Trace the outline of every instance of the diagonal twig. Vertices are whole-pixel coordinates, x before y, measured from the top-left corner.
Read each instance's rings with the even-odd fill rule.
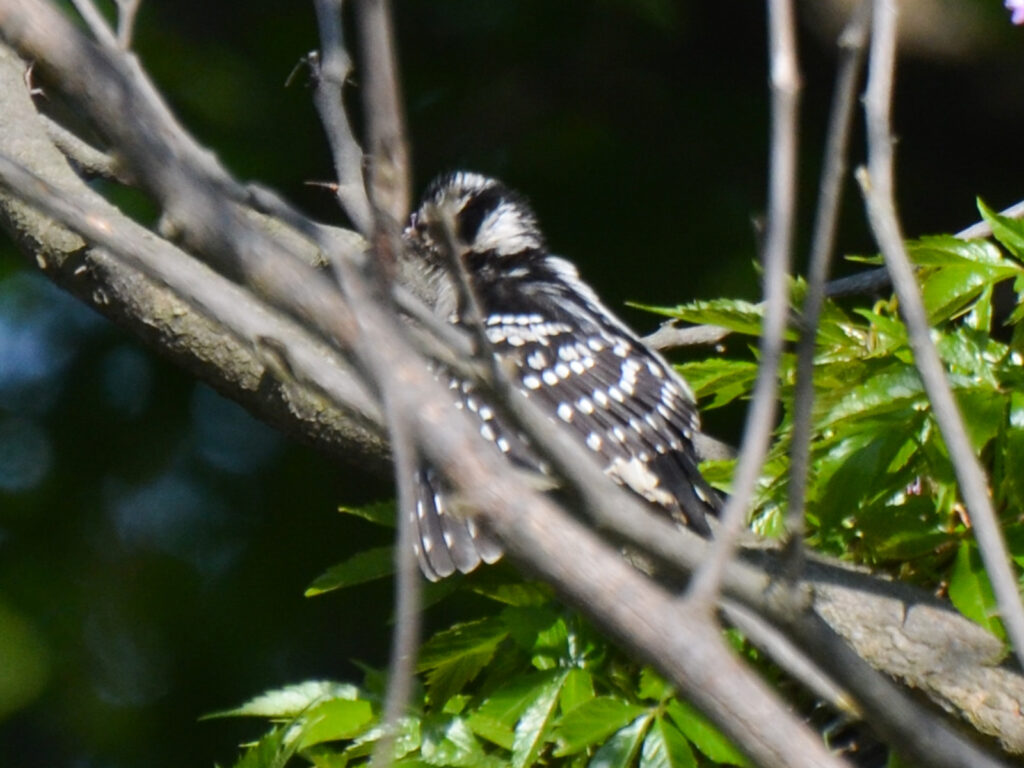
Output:
[[[352,69],[352,63],[344,44],[341,12],[342,0],[314,0],[321,43],[320,54],[310,54],[309,61],[315,76],[314,102],[331,148],[337,182],[336,196],[344,211],[359,231],[368,237],[371,230],[373,218],[363,176],[363,152],[355,137],[343,105],[344,88]]]
[[[766,310],[760,345],[760,359],[758,375],[746,421],[742,445],[733,479],[731,494],[722,514],[722,524],[717,532],[710,556],[695,573],[687,597],[710,608],[714,603],[726,565],[732,557],[769,445],[777,408],[778,370],[788,312],[788,274],[792,248],[792,233],[795,208],[799,81],[792,0],[769,0],[770,76],[772,96],[772,118],[768,218],[764,249]]]
[[[963,499],[969,511],[983,560],[994,590],[1003,621],[1017,657],[1024,662],[1024,608],[990,495],[987,478],[970,444],[962,418],[946,378],[945,369],[930,336],[930,328],[912,266],[906,253],[895,206],[890,112],[896,41],[896,6],[894,0],[875,0],[868,83],[865,101],[868,131],[869,157],[867,170],[860,169],[857,176],[864,194],[869,218],[897,294],[916,365],[950,456]]]
[[[141,4],[141,0],[116,0],[118,8],[117,43],[122,50],[129,50],[131,46],[136,16],[139,8]]]
[[[409,149],[406,138],[404,114],[402,109],[390,4],[390,0],[355,0],[361,42],[364,113],[366,117],[367,139],[369,162],[369,187],[372,204],[377,211],[385,213],[395,222],[404,222],[409,213],[410,199]]]
[[[838,41],[840,57],[826,142],[826,147],[813,234],[806,295],[801,318],[801,338],[798,346],[788,493],[787,530],[792,558],[791,571],[798,572],[802,561],[802,541],[805,527],[804,508],[808,475],[814,392],[813,375],[817,331],[826,288],[826,280],[834,249],[838,215],[847,165],[849,137],[856,101],[856,92],[867,40],[870,6],[869,0],[860,0]]]

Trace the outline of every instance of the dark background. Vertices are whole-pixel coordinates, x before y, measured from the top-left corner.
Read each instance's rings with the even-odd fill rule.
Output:
[[[287,442],[41,280],[6,241],[0,241],[0,767],[159,768],[230,763],[254,723],[196,722],[199,715],[235,704],[272,686],[313,678],[360,679],[353,659],[380,666],[386,661],[390,583],[306,600],[302,590],[327,566],[368,544],[384,541],[382,533],[333,510],[389,496],[389,481],[339,466]],[[531,197],[554,249],[572,258],[613,308],[629,300],[670,305],[697,297],[757,297],[753,219],[763,210],[768,129],[763,4],[656,0],[438,0],[397,2],[400,52],[418,190],[437,172],[467,167],[499,176]],[[304,2],[143,0],[135,48],[179,115],[239,176],[268,183],[323,220],[342,223],[328,194],[304,182],[329,179],[331,164],[303,80],[283,86],[298,59],[317,44],[312,5]],[[975,195],[1000,208],[1024,196],[1020,159],[1024,106],[1024,30],[1012,29],[997,0],[907,3],[907,17],[924,6],[927,25],[907,44],[916,51],[901,61],[895,114],[902,213],[907,235],[957,230],[973,221]],[[805,75],[800,260],[805,247],[834,62],[820,18],[805,17],[800,33]],[[844,253],[872,252],[858,197],[850,185],[842,234]],[[722,437],[735,440],[737,416],[714,413],[710,424]],[[641,332],[654,328],[655,318],[624,308],[622,313]],[[125,193],[124,202],[144,218],[153,215],[144,201]]]

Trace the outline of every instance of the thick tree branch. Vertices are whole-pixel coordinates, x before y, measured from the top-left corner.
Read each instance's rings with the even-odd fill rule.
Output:
[[[303,330],[185,253],[124,216],[85,184],[49,139],[47,129],[28,97],[22,76],[25,65],[5,46],[0,45],[0,155],[20,158],[39,178],[48,180],[55,190],[27,184],[51,205],[64,205],[66,216],[81,228],[92,226],[94,238],[88,244],[77,234],[57,225],[20,200],[5,193],[0,200],[3,225],[47,276],[94,308],[134,332],[171,359],[283,431],[347,461],[359,460],[378,471],[385,466],[386,454],[376,402],[339,357]],[[277,377],[270,357],[276,348],[286,349],[289,375]],[[109,248],[96,248],[103,238]]]

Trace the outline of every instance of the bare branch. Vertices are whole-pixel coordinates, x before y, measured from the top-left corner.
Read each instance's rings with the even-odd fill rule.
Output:
[[[923,384],[950,455],[963,499],[968,509],[984,563],[992,584],[1006,629],[1018,658],[1024,663],[1024,612],[1017,582],[990,497],[987,478],[971,446],[958,408],[946,379],[944,366],[931,339],[930,328],[912,266],[906,253],[895,207],[890,111],[896,40],[896,6],[894,0],[874,0],[870,67],[865,103],[867,115],[869,150],[868,170],[857,175],[864,192],[871,225],[890,272],[907,328],[908,338]]]
[[[722,513],[722,521],[711,555],[695,573],[690,588],[690,598],[710,608],[713,604],[727,563],[732,557],[738,535],[745,522],[750,502],[771,438],[777,406],[778,368],[788,313],[788,276],[792,247],[792,232],[795,213],[799,80],[792,0],[769,0],[770,78],[772,97],[772,131],[767,229],[764,248],[766,309],[760,344],[759,370],[746,420],[743,440],[732,483],[731,494]]]
[[[131,48],[132,38],[136,16],[142,0],[116,0],[119,12],[117,30],[117,41],[120,48],[126,51]]]
[[[109,48],[118,48],[117,41],[107,22],[91,0],[72,0],[74,6],[96,39],[103,45]]]
[[[791,541],[790,551],[794,557],[793,570],[798,571],[802,561],[802,543],[805,527],[804,508],[809,462],[814,394],[813,375],[819,318],[825,295],[825,285],[834,248],[838,216],[846,170],[850,129],[854,113],[859,75],[863,62],[869,24],[870,3],[865,0],[859,1],[839,39],[840,58],[834,91],[812,243],[806,294],[801,321],[801,336],[798,348],[788,492],[787,533]]]
[[[402,108],[389,0],[355,0],[357,18],[360,28],[364,112],[366,116],[370,163],[369,182],[371,198],[375,208],[386,213],[394,222],[405,222],[410,206],[409,151],[405,135],[404,117]]]
[[[656,349],[667,349],[688,346],[716,344],[731,334],[731,330],[719,326],[709,325],[702,325],[681,328],[675,325],[673,321],[666,321],[656,331],[642,338],[644,343]]]
[[[73,163],[80,173],[88,178],[97,177],[121,181],[117,173],[116,163],[113,158],[90,145],[79,137],[50,118],[44,116],[40,116],[46,127],[47,134],[53,142]]]
[[[314,0],[320,33],[321,49],[319,56],[310,53],[310,62],[315,78],[314,103],[331,147],[337,181],[336,195],[343,209],[359,231],[368,237],[371,231],[373,218],[364,178],[364,154],[355,137],[343,105],[344,88],[352,70],[352,63],[344,44],[341,16],[342,0]]]
[[[413,688],[420,642],[422,579],[414,549],[416,535],[415,510],[416,500],[414,484],[417,473],[419,453],[408,424],[391,401],[393,387],[387,387],[384,403],[388,424],[388,432],[392,447],[396,481],[397,534],[394,555],[396,570],[395,587],[396,619],[392,642],[388,682],[381,722],[384,734],[375,747],[371,767],[391,765],[396,726],[408,707]]]

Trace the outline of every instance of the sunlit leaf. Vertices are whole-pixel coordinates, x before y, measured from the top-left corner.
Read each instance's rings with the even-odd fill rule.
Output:
[[[511,765],[515,768],[523,768],[534,763],[543,745],[545,737],[553,721],[561,688],[565,679],[565,672],[557,674],[536,691],[536,696],[523,712],[515,728]]]
[[[518,645],[531,655],[532,663],[539,669],[551,669],[558,665],[559,660],[568,657],[567,643],[569,634],[564,615],[550,606],[546,605],[537,607],[508,607],[502,613],[508,632]]]
[[[559,687],[564,682],[565,672],[557,671],[543,671],[517,676],[489,695],[477,710],[480,714],[490,718],[510,728],[514,728],[525,709],[545,693],[553,681],[558,680]]]
[[[955,391],[956,401],[959,406],[970,441],[975,452],[979,452],[992,440],[996,437],[1005,421],[1009,400],[992,388],[982,389],[959,389]]]
[[[427,672],[426,683],[428,701],[435,705],[442,705],[459,692],[481,672],[493,658],[497,645],[495,644],[478,651],[465,653],[435,666]]]
[[[916,370],[908,366],[891,367],[858,383],[847,391],[846,396],[826,414],[822,421],[823,426],[839,425],[852,417],[873,416],[911,407],[915,404],[923,401],[923,386]]]
[[[593,677],[587,669],[579,668],[573,668],[568,671],[561,695],[560,702],[561,712],[566,713],[574,709],[583,703],[593,699],[595,694]]]
[[[515,734],[513,728],[504,724],[493,718],[475,711],[467,717],[467,725],[479,736],[510,751],[513,747]]]
[[[203,717],[208,718],[239,716],[254,716],[279,719],[292,719],[307,711],[315,705],[330,699],[356,700],[360,693],[358,687],[350,684],[327,681],[307,681],[266,692],[250,700],[239,707],[209,714]]]
[[[305,596],[310,597],[334,590],[364,583],[391,575],[394,570],[394,549],[391,545],[361,551],[344,561],[331,567],[317,578],[305,591]]]
[[[679,700],[672,700],[666,709],[673,722],[693,745],[711,760],[720,763],[745,767],[750,765],[748,761],[730,741],[702,715],[688,704]]]
[[[285,747],[284,742],[285,728],[279,727],[274,729],[245,751],[238,761],[234,764],[234,768],[282,768],[294,752],[293,748]]]
[[[949,596],[955,607],[964,615],[1000,637],[1005,636],[1000,622],[997,617],[997,608],[993,591],[981,559],[973,545],[968,542],[962,542],[958,550],[949,585]]]
[[[360,733],[373,718],[373,711],[369,702],[360,700],[333,699],[316,705],[304,717],[305,722],[297,748],[302,749],[319,743],[351,738]]]
[[[380,526],[395,528],[395,504],[393,500],[372,503],[359,507],[340,507],[338,511],[342,514],[358,517]]]
[[[993,235],[1007,250],[1019,259],[1024,259],[1024,222],[1003,216],[989,207],[979,198],[977,202],[978,209],[985,220],[992,227]]]
[[[422,726],[421,756],[430,765],[458,768],[498,768],[504,765],[504,761],[487,754],[463,718],[459,717],[433,719]]]
[[[651,726],[644,741],[638,768],[696,768],[697,760],[686,738],[667,718],[659,717]]]
[[[1005,467],[1003,483],[1003,489],[1012,506],[1017,509],[1024,509],[1024,474],[1021,470],[1024,465],[1024,392],[1013,391],[1010,395],[1009,413],[1003,440],[1005,453],[1003,461]]]
[[[720,326],[736,332],[754,336],[760,336],[763,314],[763,307],[742,300],[730,299],[699,300],[672,308],[635,305],[647,310],[697,324],[706,324]],[[795,332],[787,331],[788,340],[795,340],[796,336]]]
[[[417,717],[403,717],[398,720],[393,736],[394,738],[392,755],[397,759],[419,749],[421,745],[421,720]],[[385,733],[384,727],[378,724],[355,737],[342,753],[349,759],[370,756],[373,752],[377,743]]]
[[[652,719],[650,713],[637,718],[632,724],[620,730],[599,749],[589,763],[587,768],[626,768],[632,765],[636,757],[645,734]]]
[[[648,709],[611,696],[600,696],[577,706],[562,718],[555,732],[555,737],[559,745],[555,755],[560,757],[576,753],[592,745],[603,741]]]
[[[662,677],[651,666],[645,666],[640,673],[639,684],[637,690],[637,696],[642,699],[648,699],[658,701],[662,700],[670,693],[671,689]]]
[[[748,394],[757,376],[758,365],[754,362],[719,358],[711,358],[703,361],[688,363],[678,367],[680,371],[693,390],[698,400],[703,401],[712,396],[711,402],[701,402],[702,409],[707,410],[724,406],[736,399]]]
[[[508,635],[508,628],[499,617],[487,617],[475,621],[459,623],[434,635],[421,647],[418,665],[419,670],[427,670],[469,654],[490,651]]]

